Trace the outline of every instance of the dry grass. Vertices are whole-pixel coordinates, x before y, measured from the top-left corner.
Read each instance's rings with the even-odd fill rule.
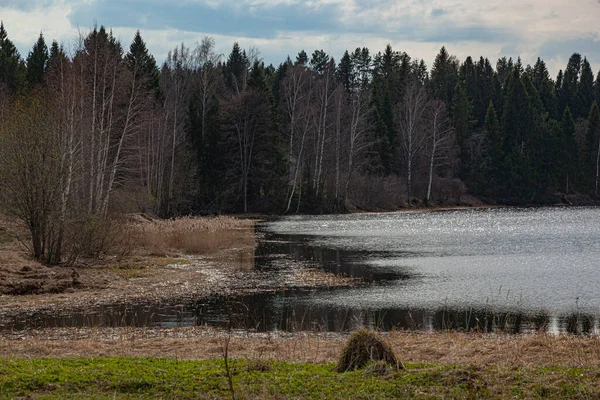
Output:
[[[245,219],[243,220],[226,216],[208,218],[186,217],[173,220],[156,220],[140,218],[135,218],[130,228],[130,233],[136,240],[136,248],[144,250],[152,255],[164,255],[174,251],[178,251],[188,254],[211,254],[221,250],[239,247],[254,247],[255,243],[254,229],[254,221]]]
[[[401,362],[408,363],[431,363],[485,366],[493,365],[502,368],[549,366],[600,367],[600,337],[553,336],[542,334],[519,336],[452,333],[421,333],[391,332],[384,335]],[[30,332],[0,335],[0,357],[13,358],[121,356],[150,357],[160,357],[182,359],[213,359],[221,357],[221,339],[227,332],[201,327],[197,328],[154,329],[121,328],[117,329],[48,329]],[[297,362],[324,363],[336,361],[341,353],[348,336],[342,335],[301,332],[285,335],[239,332],[231,336],[230,357],[235,358]]]

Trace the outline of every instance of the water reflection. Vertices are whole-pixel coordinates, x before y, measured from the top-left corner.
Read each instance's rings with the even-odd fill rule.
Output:
[[[599,320],[597,316],[576,314],[568,315],[553,315],[546,313],[531,314],[510,312],[499,310],[457,310],[441,308],[435,310],[385,309],[370,310],[362,309],[321,307],[312,305],[310,301],[311,293],[262,293],[233,298],[213,297],[188,304],[123,306],[92,310],[88,312],[66,316],[33,315],[25,319],[8,321],[0,326],[1,330],[16,330],[55,327],[138,327],[149,326],[172,327],[205,325],[262,332],[269,331],[315,331],[344,332],[363,327],[384,331],[397,330],[437,331],[446,330],[492,333],[497,332],[516,334],[543,332],[553,334],[565,333],[591,335],[599,334]]]

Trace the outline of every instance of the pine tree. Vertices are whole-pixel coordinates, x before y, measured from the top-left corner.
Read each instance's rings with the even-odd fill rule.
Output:
[[[324,74],[329,65],[331,59],[329,55],[327,54],[322,50],[315,50],[312,55],[310,62],[311,68],[320,75]]]
[[[27,80],[30,87],[32,87],[43,83],[47,71],[49,56],[47,47],[42,33],[41,32],[38,40],[33,47],[26,60],[27,70]]]
[[[303,50],[302,50],[297,54],[295,65],[297,65],[306,66],[308,62],[308,57],[307,53]]]

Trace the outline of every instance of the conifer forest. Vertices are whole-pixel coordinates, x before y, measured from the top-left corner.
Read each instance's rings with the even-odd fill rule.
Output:
[[[162,65],[150,54],[139,31],[129,44],[121,43],[103,26],[83,33],[67,47],[55,42],[47,44],[42,33],[27,56],[22,58],[2,24],[0,28],[0,197],[4,208],[24,221],[33,235],[34,255],[51,263],[60,261],[62,243],[72,221],[100,221],[111,212],[143,212],[163,217],[221,213],[319,213],[355,210],[391,210],[411,204],[458,204],[465,193],[490,204],[528,205],[553,203],[572,194],[594,201],[598,196],[600,157],[600,73],[596,74],[584,55],[574,53],[556,77],[552,77],[542,59],[525,66],[520,59],[500,58],[494,63],[483,55],[459,60],[442,47],[434,60],[420,60],[388,45],[385,49],[355,48],[336,61],[322,50],[302,51],[274,65],[265,65],[257,48],[243,49],[235,42],[229,54],[216,54],[214,39],[207,37],[188,48],[184,43],[171,51]]]

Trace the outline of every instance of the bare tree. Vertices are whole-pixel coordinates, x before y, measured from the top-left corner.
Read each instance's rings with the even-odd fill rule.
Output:
[[[428,107],[428,97],[424,87],[416,81],[412,81],[408,85],[405,90],[402,103],[398,106],[396,114],[401,150],[401,157],[407,173],[407,189],[408,203],[411,203],[413,180],[415,167],[426,143],[425,114]]]
[[[193,61],[195,73],[194,84],[194,94],[197,98],[201,107],[201,138],[205,141],[206,121],[206,117],[209,111],[215,106],[218,101],[216,97],[220,75],[218,70],[218,66],[221,56],[215,52],[215,40],[211,37],[205,37],[196,47],[193,53]]]
[[[446,106],[444,102],[437,100],[433,100],[430,105],[430,114],[428,119],[431,124],[427,141],[428,142],[429,174],[427,189],[426,202],[429,203],[431,196],[432,182],[435,168],[441,165],[447,164],[452,158],[452,151],[455,147],[455,140],[454,131],[452,127],[446,111]]]
[[[5,114],[3,122],[0,126],[0,192],[2,208],[23,222],[27,227],[31,236],[30,249],[34,257],[42,262],[53,263],[60,259],[60,249],[57,245],[57,219],[60,209],[62,172],[60,143],[55,134],[56,115],[52,107],[40,93],[16,99]]]
[[[365,89],[358,89],[350,95],[350,124],[348,130],[348,165],[347,176],[344,189],[344,204],[348,196],[348,188],[354,172],[355,162],[357,155],[368,146],[366,140],[366,134],[370,128],[368,124],[368,118],[371,112],[369,92]]]
[[[322,178],[323,168],[323,162],[325,150],[325,144],[328,138],[329,130],[331,126],[331,114],[332,100],[335,94],[336,90],[334,86],[334,65],[330,62],[326,67],[317,84],[315,89],[316,103],[318,107],[318,111],[313,118],[315,127],[314,133],[315,159],[315,163],[313,185],[318,196]]]
[[[290,187],[288,190],[286,213],[290,210],[291,204],[298,182],[299,174],[302,163],[306,137],[310,126],[310,104],[313,86],[310,72],[303,66],[293,66],[288,70],[285,78],[282,84],[282,104],[283,114],[286,120],[286,132],[288,136],[288,176]]]
[[[258,137],[265,133],[271,120],[269,103],[264,93],[259,91],[251,90],[247,90],[244,92],[235,96],[223,103],[221,118],[223,126],[230,142],[236,143],[238,155],[237,160],[237,166],[243,202],[243,211],[248,212],[249,179],[254,161],[254,156],[255,144]]]

